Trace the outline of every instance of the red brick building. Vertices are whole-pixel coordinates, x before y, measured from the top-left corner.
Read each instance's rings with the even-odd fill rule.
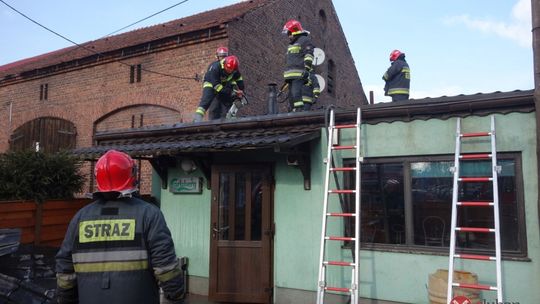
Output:
[[[251,0],[180,19],[85,43],[80,47],[74,46],[5,65],[0,67],[0,152],[38,147],[46,151],[85,147],[95,144],[94,136],[96,132],[164,124],[189,123],[201,96],[202,77],[218,46],[228,46],[231,53],[239,57],[250,105],[239,112],[239,116],[267,114],[268,83],[282,84],[282,71],[287,40],[281,33],[282,26],[290,18],[298,19],[311,34],[315,45],[325,51],[327,60],[316,68],[316,72],[324,77],[327,89],[321,94],[318,107],[331,104],[346,108],[351,108],[367,101],[341,26],[331,1],[301,0]],[[149,193],[148,179],[142,179],[141,192]],[[279,105],[279,113],[286,112],[285,103]],[[149,165],[142,162],[143,172],[149,172]]]

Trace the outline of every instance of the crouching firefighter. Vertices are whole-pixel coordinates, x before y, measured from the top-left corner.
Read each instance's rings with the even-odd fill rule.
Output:
[[[157,207],[133,196],[137,192],[136,166],[132,158],[126,154],[115,150],[109,150],[96,162],[95,175],[98,191],[93,195],[97,200],[81,209],[72,219],[61,247],[56,256],[57,288],[58,303],[105,304],[130,304],[135,303],[160,304],[159,286],[163,289],[166,298],[173,303],[182,303],[185,292],[185,284],[178,258],[175,253],[173,241],[163,215]]]
[[[200,122],[214,99],[216,97],[218,102],[215,109],[212,109],[209,114],[209,120],[224,118],[227,112],[237,99],[241,99],[244,95],[244,84],[242,76],[239,71],[239,61],[236,56],[232,55],[214,62],[210,65],[204,77],[202,97],[198,107],[195,112],[192,122]]]

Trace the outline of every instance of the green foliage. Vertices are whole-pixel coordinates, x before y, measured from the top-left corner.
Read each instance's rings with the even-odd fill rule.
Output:
[[[81,162],[72,156],[66,153],[47,153],[28,151],[19,151],[0,154],[0,200],[15,200],[30,199],[40,201],[48,199],[63,199],[73,197],[73,194],[81,191],[84,184],[84,178],[80,173]]]

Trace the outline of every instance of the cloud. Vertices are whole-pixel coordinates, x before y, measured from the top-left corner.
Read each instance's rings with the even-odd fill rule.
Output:
[[[468,15],[462,15],[449,17],[445,19],[445,23],[450,25],[457,24],[465,24],[468,28],[490,34],[494,34],[503,38],[511,40],[523,47],[530,48],[532,43],[532,38],[531,31],[532,27],[531,16],[531,0],[518,0],[518,2],[513,6],[509,22],[486,20],[472,17]]]

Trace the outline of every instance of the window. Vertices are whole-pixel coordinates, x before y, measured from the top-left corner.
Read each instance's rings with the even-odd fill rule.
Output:
[[[319,18],[320,22],[323,32],[326,31],[327,25],[327,19],[325,11],[322,9],[320,9],[319,12]]]
[[[447,251],[450,243],[450,226],[452,202],[453,176],[450,169],[453,165],[452,155],[447,157],[384,159],[367,160],[362,166],[361,183],[361,240],[364,246],[402,248],[406,250],[415,249],[421,251]],[[526,256],[524,213],[521,176],[521,163],[519,154],[509,153],[498,153],[498,164],[502,169],[498,177],[498,184],[501,237],[501,247],[506,256]],[[489,207],[458,207],[457,226],[470,227],[494,227],[493,209]],[[456,233],[457,249],[467,252],[486,253],[494,250],[494,234],[467,232],[469,233]],[[458,195],[458,201],[491,201],[493,196],[491,183],[480,182],[463,184]],[[460,176],[489,176],[491,172],[491,161],[469,161],[460,163]],[[345,186],[354,184],[354,171],[345,176]],[[345,223],[345,232],[352,231],[354,223],[350,220]],[[347,200],[348,209],[354,210],[354,199],[351,195]]]
[[[47,100],[48,98],[48,84],[41,84],[40,87],[40,95],[39,99],[40,101]]]
[[[328,60],[328,66],[327,85],[327,91],[329,95],[334,97],[336,96],[335,91],[335,65],[333,60]]]
[[[142,74],[142,69],[141,64],[136,64],[138,65],[131,65],[130,68],[130,83],[139,82],[141,82],[141,76],[142,78],[141,72]]]

